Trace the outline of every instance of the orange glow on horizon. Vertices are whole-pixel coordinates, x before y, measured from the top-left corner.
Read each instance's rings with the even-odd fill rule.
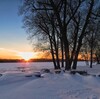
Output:
[[[0,49],[0,59],[9,59],[7,60],[12,59],[25,59],[23,60],[27,61],[31,59],[40,59],[44,58],[49,59],[51,58],[50,54],[49,56],[47,52],[37,51],[33,52],[35,51],[20,51],[11,49],[1,48]]]
[[[30,51],[27,51],[23,50],[25,51],[20,50],[19,52],[19,50],[9,49],[4,48],[0,48],[0,59],[25,59],[23,60],[27,61],[31,59],[52,59],[52,57],[49,51],[43,51],[45,52],[41,51],[34,51],[36,52],[32,51],[34,52]],[[78,57],[78,59],[86,60],[85,59],[85,57],[82,57],[82,56],[81,52]],[[90,55],[88,52],[88,61],[90,59]],[[86,56],[86,55],[85,54],[85,56]],[[60,56],[60,58],[61,58],[61,57]]]
[[[32,58],[39,58],[39,56],[42,55],[38,52],[28,51],[20,51],[11,49],[1,48],[0,49],[0,59],[21,59],[28,60]]]

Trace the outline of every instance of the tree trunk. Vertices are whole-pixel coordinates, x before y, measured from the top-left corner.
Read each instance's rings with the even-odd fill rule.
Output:
[[[92,64],[93,54],[93,50],[91,46],[90,58],[90,68],[92,68]]]
[[[90,43],[91,50],[90,51],[90,68],[92,68],[92,64],[93,56],[93,32],[92,35]]]
[[[61,39],[61,55],[62,53],[61,58],[61,66],[64,67],[64,52],[63,45],[63,41]]]
[[[72,69],[76,69],[77,68],[77,64],[78,56],[78,52],[75,56],[73,63]]]
[[[57,42],[55,39],[55,45],[54,43],[55,47],[56,54],[55,52],[56,56],[56,60],[58,69],[60,69],[60,65],[59,61],[60,63],[59,58],[59,53],[58,48],[59,50],[59,45],[58,36],[57,38]]]
[[[69,48],[68,41],[66,39],[64,42],[65,55],[65,70],[70,70],[71,69],[69,61]]]
[[[51,39],[49,35],[50,44],[51,49],[51,53],[54,66],[54,69],[57,69],[56,61],[54,55],[53,45],[51,44],[53,44]]]
[[[82,38],[80,38],[77,49],[75,53],[75,57],[73,63],[72,69],[76,69],[77,67],[78,55],[79,55],[80,49],[82,45]]]

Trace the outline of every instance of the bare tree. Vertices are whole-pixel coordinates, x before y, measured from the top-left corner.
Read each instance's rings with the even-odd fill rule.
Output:
[[[47,39],[49,42],[51,53],[55,69],[59,69],[61,68],[60,63],[60,58],[62,61],[62,67],[65,67],[65,70],[71,70],[71,65],[73,69],[76,69],[77,67],[78,56],[83,43],[83,41],[85,37],[89,32],[88,31],[88,27],[91,23],[90,22],[90,18],[91,20],[92,16],[99,16],[99,7],[95,7],[97,6],[97,1],[95,0],[24,0],[23,3],[23,4],[20,9],[21,14],[24,15],[24,25],[28,30],[31,34],[32,37],[34,37],[34,35],[38,37],[41,35],[41,38],[43,38],[47,37]],[[97,13],[94,12],[97,10]],[[64,64],[65,61],[65,66]],[[72,65],[73,64],[73,67]]]

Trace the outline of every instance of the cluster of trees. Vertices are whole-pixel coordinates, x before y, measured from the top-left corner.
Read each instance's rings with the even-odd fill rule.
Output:
[[[95,52],[99,62],[100,56],[100,31],[100,27],[99,29],[100,23],[100,0],[24,0],[23,3],[20,8],[20,14],[24,16],[23,17],[24,27],[28,30],[30,39],[34,41],[33,38],[36,40],[37,37],[38,39],[38,46],[44,50],[50,50],[52,57],[55,69],[59,69],[62,67],[66,68],[65,69],[65,70],[76,69],[77,67],[77,62],[79,53],[82,47],[86,48],[87,45],[90,50],[91,54],[91,64],[94,50]],[[60,63],[61,60],[61,65]],[[92,68],[92,63],[91,66]]]

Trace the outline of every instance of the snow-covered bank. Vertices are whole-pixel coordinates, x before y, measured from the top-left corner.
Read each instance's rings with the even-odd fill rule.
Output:
[[[31,67],[35,70],[39,70],[45,68],[51,69],[52,68],[51,64],[53,63],[41,63],[35,64],[37,63],[27,64],[22,64],[16,63],[18,64],[11,63],[7,64],[0,64],[0,69],[4,75],[0,76],[0,99],[100,99],[100,77],[98,76],[94,77],[96,76],[87,75],[89,76],[84,76],[77,74],[73,75],[65,72],[65,73],[63,72],[59,74],[51,73],[43,73],[41,78],[38,78],[33,75],[32,77],[27,77],[25,76],[27,73],[19,71],[17,67],[22,66],[27,66]],[[84,66],[84,63],[79,65],[82,67],[78,66],[77,70],[85,70],[89,73],[93,75],[99,75],[100,73],[100,64],[98,65],[94,65],[92,69],[87,66]]]
[[[18,74],[7,74],[1,77],[0,78],[0,99],[100,99],[100,79],[99,77],[87,76],[82,76],[78,74],[74,75],[63,73],[61,74],[43,74],[43,76],[45,77],[36,79],[38,78],[34,77],[26,77],[22,75]]]

